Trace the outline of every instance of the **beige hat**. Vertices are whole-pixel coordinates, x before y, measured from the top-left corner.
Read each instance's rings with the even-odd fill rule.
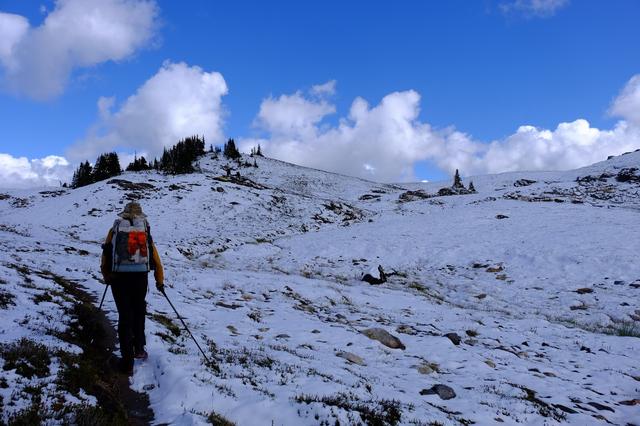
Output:
[[[133,219],[137,217],[145,218],[147,217],[144,213],[141,206],[138,202],[133,201],[126,204],[123,211],[117,215],[125,219]]]

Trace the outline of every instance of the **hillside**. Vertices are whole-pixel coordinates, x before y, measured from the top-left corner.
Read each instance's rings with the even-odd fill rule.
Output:
[[[225,419],[239,425],[452,424],[630,424],[640,422],[640,307],[637,302],[640,295],[640,152],[632,152],[573,172],[517,173],[472,177],[477,194],[433,196],[451,182],[387,185],[257,157],[258,168],[240,167],[241,178],[225,176],[226,161],[203,157],[195,174],[168,177],[154,172],[129,173],[76,190],[0,191],[0,366],[0,424],[40,413],[51,423],[107,418],[108,413],[90,408],[106,401],[143,424],[150,414],[133,415],[128,407],[150,408],[156,424],[207,424]],[[119,406],[112,381],[97,387],[81,377],[100,377],[94,359],[106,360],[112,344],[99,325],[109,323],[96,310],[104,289],[99,272],[100,243],[128,199],[141,199],[166,270],[167,293],[221,372],[208,367],[162,295],[151,286],[148,296],[147,345],[149,360],[137,364],[129,387],[140,394],[123,395],[132,405]],[[392,349],[369,337],[379,328],[397,337],[405,348]],[[386,284],[370,285],[359,278],[381,264],[389,275]],[[113,324],[118,317],[110,291],[102,308]]]

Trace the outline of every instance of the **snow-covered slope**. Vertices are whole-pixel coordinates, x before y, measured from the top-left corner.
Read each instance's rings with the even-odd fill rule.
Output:
[[[265,158],[257,158],[258,168],[241,167],[239,179],[222,171],[227,162],[206,157],[199,161],[200,173],[169,177],[150,172],[124,174],[117,179],[74,190],[48,191],[5,191],[0,197],[0,302],[0,342],[4,343],[0,389],[4,420],[34,402],[29,389],[38,387],[42,405],[56,411],[56,400],[67,398],[67,404],[96,404],[88,389],[72,392],[58,379],[66,364],[61,353],[82,351],[59,334],[75,326],[68,313],[73,300],[60,289],[61,281],[81,285],[99,300],[103,290],[98,271],[101,241],[126,200],[140,197],[166,269],[169,296],[220,368],[219,373],[208,367],[160,294],[149,291],[147,328],[149,360],[137,365],[130,387],[148,395],[156,423],[199,424],[224,418],[237,424],[467,424],[623,424],[640,422],[640,307],[637,302],[640,291],[640,171],[640,151],[570,172],[518,173],[473,177],[477,194],[435,197],[436,190],[450,183],[386,185],[305,168]],[[27,379],[7,359],[9,344],[23,337],[45,344],[49,370]],[[368,337],[367,329],[382,329],[400,339],[405,349],[388,347]],[[389,275],[387,283],[373,286],[359,279],[380,264]],[[104,307],[112,321],[118,317],[110,293]]]

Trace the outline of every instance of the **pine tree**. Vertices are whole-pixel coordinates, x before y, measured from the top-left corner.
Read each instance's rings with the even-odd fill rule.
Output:
[[[468,187],[469,192],[474,193],[476,193],[476,190],[474,186],[473,181],[470,181],[469,188]]]
[[[259,143],[257,149],[257,150],[255,154],[255,155],[259,156],[263,156],[261,149],[261,147]]]
[[[129,171],[133,171],[135,172],[139,171],[148,170],[152,168],[151,164],[148,164],[147,161],[144,156],[139,157],[138,159],[135,155],[134,157],[134,161],[127,166],[126,170]]]
[[[117,153],[113,152],[109,153],[102,154],[98,157],[91,173],[92,183],[107,179],[111,177],[119,175],[122,171],[119,163],[119,159]]]
[[[230,139],[226,142],[224,146],[223,153],[224,151],[224,156],[229,159],[237,159],[241,158],[241,153],[237,150],[234,139]]]
[[[159,168],[167,173],[176,174],[190,173],[194,171],[193,162],[200,156],[205,154],[205,141],[198,136],[192,136],[180,141],[168,150],[165,148],[159,163]]]
[[[453,188],[458,189],[464,189],[464,186],[460,177],[458,169],[457,168],[455,172]]]
[[[72,180],[71,187],[75,189],[93,183],[92,176],[92,168],[88,161],[80,163],[78,169],[74,172]]]

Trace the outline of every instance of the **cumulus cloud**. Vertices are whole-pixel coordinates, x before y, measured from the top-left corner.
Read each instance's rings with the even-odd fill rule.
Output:
[[[71,165],[65,158],[57,156],[50,156],[40,159],[34,159],[30,160],[25,157],[14,157],[8,154],[0,153],[0,186],[7,188],[23,188],[43,186],[59,186],[61,182],[69,182],[73,173]]]
[[[3,71],[3,83],[6,89],[37,99],[49,99],[62,93],[74,69],[93,66],[108,61],[118,61],[130,56],[153,39],[157,26],[158,8],[154,0],[57,0],[54,8],[46,17],[41,26],[31,27],[25,17],[0,12],[0,67]]]
[[[67,152],[67,157],[75,161],[95,158],[100,153],[115,150],[146,152],[151,156],[156,156],[162,153],[163,148],[172,146],[181,139],[196,134],[205,136],[207,143],[220,144],[223,140],[224,109],[222,103],[222,98],[228,91],[226,83],[222,75],[216,72],[205,72],[200,67],[179,63],[165,62],[157,73],[148,80],[116,109],[116,99],[112,97],[101,97],[98,101],[98,121],[84,140],[71,147]]]
[[[561,9],[565,7],[569,4],[570,0],[516,0],[500,4],[500,8],[504,14],[511,15],[516,14],[531,18],[532,17],[550,17],[556,14]]]
[[[361,97],[353,101],[348,116],[340,119],[336,126],[327,126],[322,119],[335,112],[335,106],[322,99],[306,96],[300,92],[275,98],[271,97],[263,101],[256,122],[267,134],[265,138],[240,140],[241,149],[247,150],[259,143],[267,155],[295,163],[381,181],[398,181],[415,180],[414,169],[418,162],[428,160],[450,174],[457,168],[467,175],[523,170],[565,170],[579,167],[603,160],[609,155],[615,155],[640,147],[640,125],[637,120],[640,76],[632,78],[613,104],[612,112],[623,118],[611,130],[603,130],[592,127],[584,118],[560,124],[553,130],[522,126],[513,134],[504,139],[485,143],[453,128],[433,129],[429,124],[418,119],[420,110],[420,95],[414,91],[395,92],[385,96],[379,104],[372,107]]]
[[[635,125],[640,126],[640,73],[631,78],[617,98],[616,98],[610,110],[612,115],[621,117]]]

